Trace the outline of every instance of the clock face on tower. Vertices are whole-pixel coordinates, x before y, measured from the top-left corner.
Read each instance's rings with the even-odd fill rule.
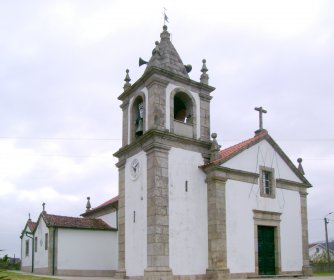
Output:
[[[132,180],[136,180],[139,177],[140,173],[140,163],[137,158],[133,159],[130,166],[130,170],[131,178]]]

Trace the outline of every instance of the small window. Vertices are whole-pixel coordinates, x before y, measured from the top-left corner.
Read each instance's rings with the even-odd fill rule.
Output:
[[[35,248],[35,252],[37,252],[37,249],[38,245],[37,247],[38,242],[38,238],[36,237],[35,236],[34,248],[35,246],[34,250]]]
[[[320,251],[318,247],[316,249],[316,253],[320,253],[318,252]]]
[[[29,256],[29,240],[26,240],[25,249],[25,256]]]
[[[274,169],[265,167],[260,167],[260,180],[261,196],[266,197],[274,198],[275,196],[275,186]]]
[[[45,233],[45,250],[48,250],[48,233]]]

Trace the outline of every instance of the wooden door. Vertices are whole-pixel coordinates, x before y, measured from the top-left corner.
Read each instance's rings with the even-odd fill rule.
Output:
[[[258,256],[259,274],[262,275],[275,275],[275,261],[276,263],[275,256],[275,229],[274,227],[266,226],[258,226]]]

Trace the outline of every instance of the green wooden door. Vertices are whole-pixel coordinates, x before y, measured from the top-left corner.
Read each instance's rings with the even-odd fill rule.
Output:
[[[274,227],[264,226],[258,226],[258,256],[259,274],[262,275],[275,275],[275,236]]]

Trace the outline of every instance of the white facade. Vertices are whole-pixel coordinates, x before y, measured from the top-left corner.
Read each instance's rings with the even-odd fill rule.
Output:
[[[168,166],[169,174],[169,242],[170,266],[174,275],[188,275],[205,274],[208,264],[208,255],[207,210],[207,190],[205,181],[206,175],[197,167],[203,164],[203,159],[201,154],[176,148],[172,148],[169,152]]]
[[[101,270],[99,271],[108,270],[117,270],[117,250],[118,252],[117,233],[115,232],[99,230],[88,230],[66,229],[58,229],[57,269],[62,271],[65,270]]]
[[[282,271],[287,272],[301,271],[303,266],[301,210],[300,194],[298,190],[291,190],[280,188],[276,188],[274,198],[264,197],[260,194],[259,180],[257,179],[252,183],[236,181],[229,179],[226,184],[226,206],[227,228],[227,252],[228,266],[231,273],[255,273],[255,263],[257,247],[257,242],[255,234],[256,230],[254,220],[254,210],[278,213],[280,214],[279,231],[279,245],[280,258],[279,260]],[[282,179],[301,183],[300,179],[292,172],[290,167],[286,163],[266,140],[262,140],[261,142],[244,151],[223,164],[224,167],[245,171],[258,173],[261,166],[273,168],[276,178],[274,179]]]
[[[117,211],[115,211],[113,212],[99,216],[97,214],[97,218],[101,219],[105,222],[110,226],[116,229],[117,227]]]
[[[33,251],[32,243],[33,245],[32,239],[32,235],[30,232],[28,227],[25,227],[27,228],[23,231],[21,239],[21,268],[22,270],[31,272],[32,266],[32,249]],[[26,248],[28,245],[28,249]],[[27,232],[28,236],[26,234]]]
[[[125,209],[125,250],[126,270],[128,276],[142,276],[147,265],[147,161],[145,152],[141,152],[135,156],[127,159],[125,170],[125,205],[127,206]],[[139,163],[139,172],[135,179],[131,173],[132,163],[136,159]]]
[[[45,223],[43,219],[40,219],[35,230],[34,237],[34,270],[41,269],[47,269],[48,267],[48,240],[48,236],[46,241],[46,233],[49,237],[49,230]]]

